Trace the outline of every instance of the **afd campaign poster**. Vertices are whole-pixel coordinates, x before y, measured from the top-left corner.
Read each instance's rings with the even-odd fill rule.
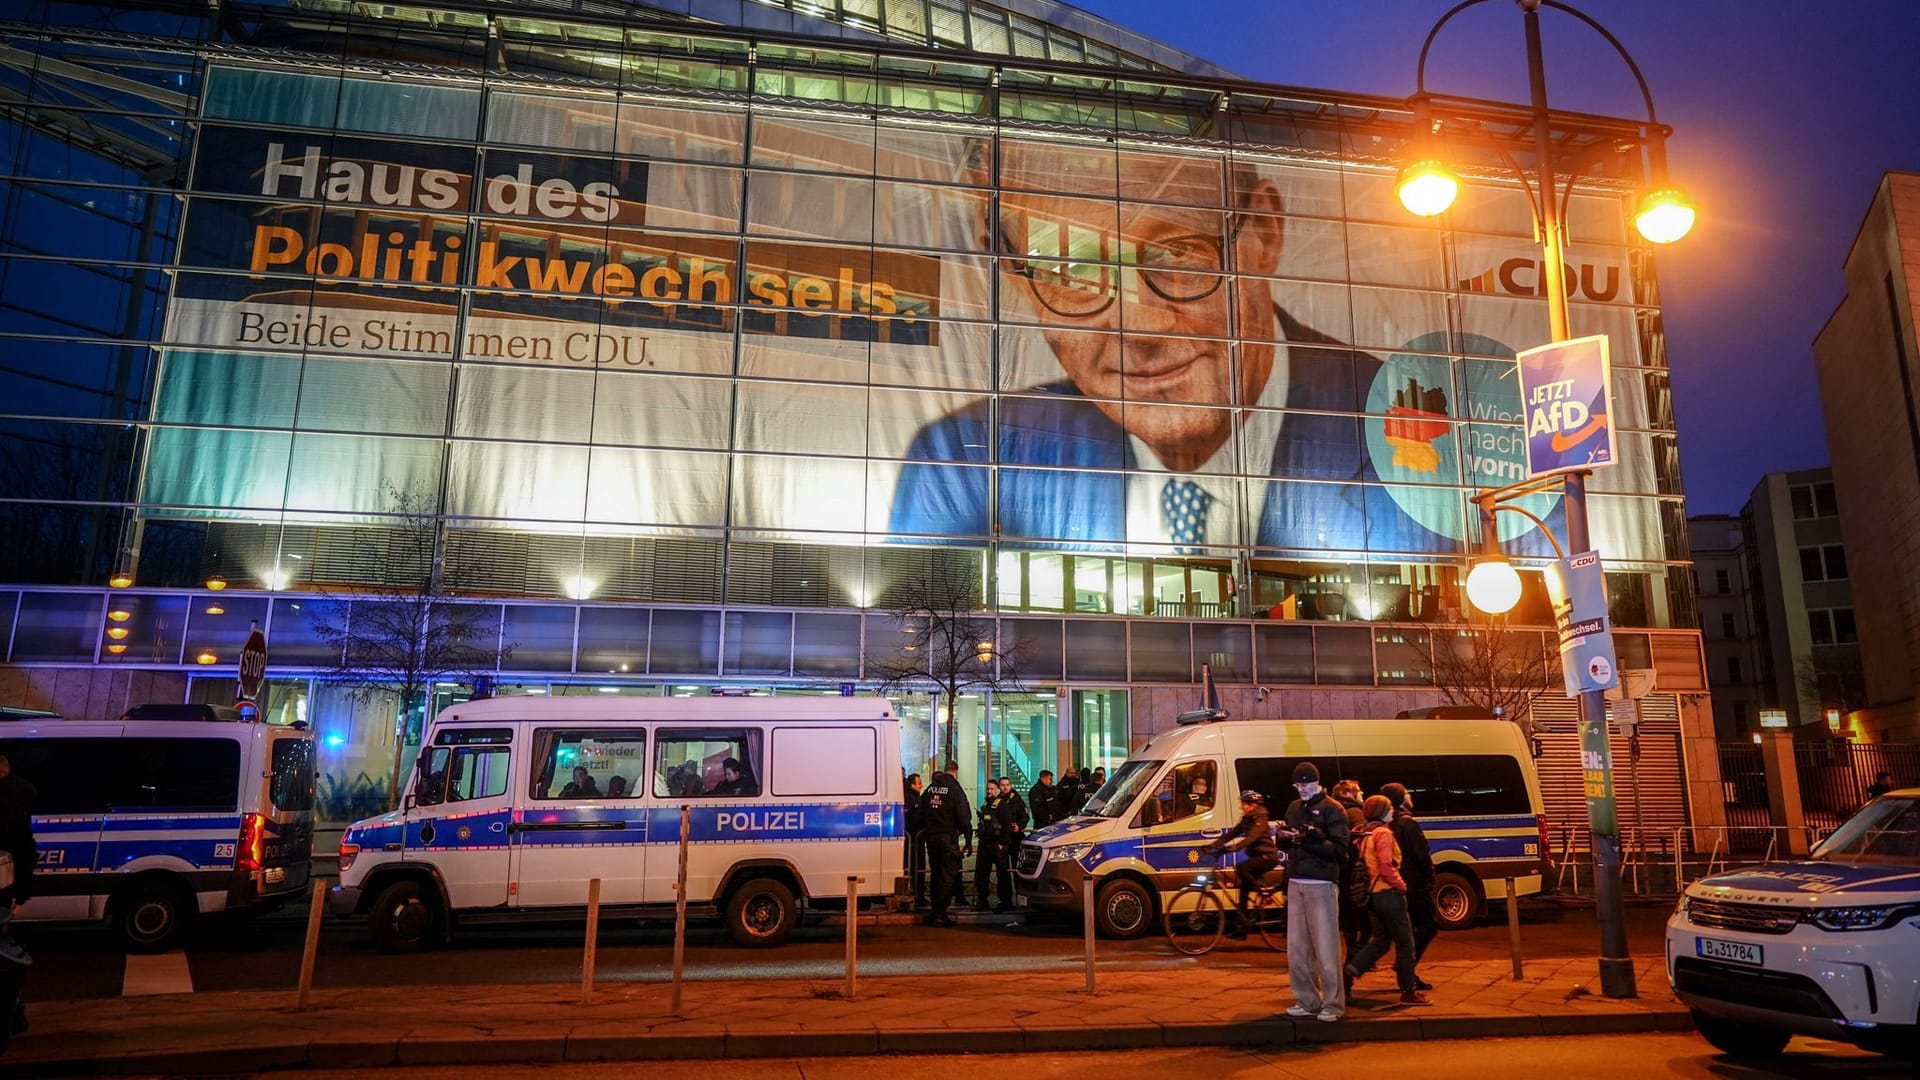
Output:
[[[1158,146],[955,122],[814,113],[651,97],[390,81],[220,65],[211,69],[188,187],[142,498],[157,515],[348,523],[384,512],[386,491],[426,486],[466,527],[622,535],[703,533],[841,544],[968,543],[1064,550],[1326,558],[1451,556],[1469,542],[1465,495],[1528,476],[1528,432],[1515,354],[1545,342],[1547,321],[1524,192],[1472,187],[1440,227],[1407,219],[1392,196],[1392,173],[1285,152]],[[1624,214],[1618,199],[1578,194],[1569,203],[1574,326],[1614,342],[1612,469],[1592,487],[1595,542],[1615,561],[1663,561],[1651,425]],[[1511,554],[1549,554],[1532,524],[1510,514],[1500,523]],[[1542,493],[1528,507],[1555,524],[1559,497]]]

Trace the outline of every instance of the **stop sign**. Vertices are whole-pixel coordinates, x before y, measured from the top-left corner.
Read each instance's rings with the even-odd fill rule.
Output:
[[[238,673],[238,695],[241,699],[254,700],[258,698],[264,679],[268,655],[266,640],[256,621],[253,626],[240,654]]]

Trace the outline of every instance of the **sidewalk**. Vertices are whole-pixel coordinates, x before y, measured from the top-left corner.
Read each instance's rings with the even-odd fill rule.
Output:
[[[1099,971],[1096,994],[1085,993],[1083,967],[1069,962],[1052,971],[1011,975],[966,975],[965,938],[956,936],[954,959],[922,977],[862,980],[856,1001],[842,999],[842,981],[780,980],[686,983],[681,1018],[668,1015],[671,989],[662,983],[604,982],[584,1007],[578,985],[469,986],[315,991],[310,1009],[297,1012],[293,991],[230,992],[42,1004],[33,1008],[31,1032],[16,1038],[0,1069],[9,1076],[176,1072],[198,1073],[290,1068],[685,1058],[809,1057],[924,1052],[1008,1052],[1190,1045],[1273,1045],[1299,1041],[1402,1040],[1686,1030],[1687,1012],[1672,999],[1659,958],[1638,960],[1639,998],[1622,1002],[1599,998],[1593,959],[1532,961],[1518,983],[1505,963],[1438,962],[1422,972],[1435,986],[1432,1007],[1399,1008],[1389,972],[1376,971],[1361,981],[1346,1020],[1332,1024],[1288,1019],[1283,954],[1273,954],[1270,974],[1210,968],[1203,957],[1184,969]]]

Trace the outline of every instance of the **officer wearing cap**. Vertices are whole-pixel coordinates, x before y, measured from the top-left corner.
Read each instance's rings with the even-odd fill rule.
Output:
[[[934,774],[921,797],[921,832],[925,836],[930,865],[931,911],[924,921],[929,925],[953,926],[958,924],[948,910],[960,871],[959,839],[962,835],[972,840],[972,813],[964,790],[956,777],[957,764],[949,760],[945,769]]]
[[[1343,959],[1338,917],[1338,895],[1344,860],[1349,856],[1350,832],[1344,808],[1322,789],[1318,769],[1312,762],[1302,762],[1293,770],[1292,779],[1297,796],[1285,810],[1286,836],[1291,838],[1287,892],[1289,982],[1296,1003],[1287,1009],[1288,1015],[1298,1018],[1313,1017],[1324,1022],[1338,1021],[1344,1014]]]

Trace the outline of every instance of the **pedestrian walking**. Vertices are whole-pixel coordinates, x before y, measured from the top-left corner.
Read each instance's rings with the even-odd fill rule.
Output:
[[[1042,770],[1037,781],[1028,791],[1027,806],[1032,818],[1032,827],[1036,830],[1050,826],[1062,816],[1059,806],[1059,790],[1054,783],[1054,774],[1049,770]]]
[[[1404,785],[1396,782],[1384,785],[1379,793],[1388,799],[1394,809],[1391,827],[1401,852],[1401,873],[1407,884],[1408,917],[1413,931],[1416,963],[1423,958],[1428,947],[1438,934],[1438,917],[1435,899],[1436,873],[1429,842],[1415,814],[1413,797]],[[1416,974],[1415,988],[1424,992],[1433,988]]]
[[[931,909],[925,920],[927,925],[958,925],[949,910],[961,869],[961,838],[965,837],[968,847],[972,847],[972,812],[964,790],[956,778],[957,763],[949,761],[945,769],[933,775],[922,795],[922,834],[925,841],[929,863]]]
[[[1349,845],[1349,829],[1343,808],[1321,788],[1319,771],[1312,762],[1301,762],[1291,774],[1297,796],[1286,809],[1284,839],[1290,842],[1287,894],[1288,974],[1295,1003],[1287,1009],[1288,1015],[1298,1018],[1313,1017],[1325,1022],[1339,1021],[1345,1010],[1337,894]]]
[[[1348,989],[1392,948],[1395,955],[1395,976],[1400,991],[1399,1003],[1404,1006],[1425,1006],[1431,1002],[1417,987],[1415,943],[1407,909],[1407,883],[1401,872],[1402,855],[1391,826],[1393,807],[1387,796],[1374,795],[1364,803],[1364,821],[1360,845],[1366,863],[1370,885],[1368,904],[1371,937],[1344,969],[1345,984]]]

